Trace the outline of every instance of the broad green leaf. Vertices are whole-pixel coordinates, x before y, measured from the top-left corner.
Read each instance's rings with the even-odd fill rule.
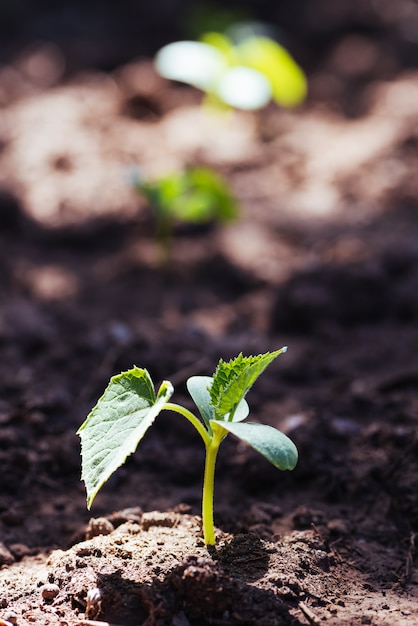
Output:
[[[210,203],[211,211],[209,219],[231,220],[237,217],[238,213],[238,205],[225,179],[209,168],[199,167],[187,169],[187,174],[189,182],[189,188],[206,195]]]
[[[232,417],[232,421],[237,422],[239,422],[245,420],[248,416],[250,411],[249,410],[249,406],[246,400],[242,399],[239,403],[234,412]],[[227,413],[226,417],[227,421],[229,419],[229,415]]]
[[[226,60],[229,64],[233,64],[237,62],[237,58],[234,45],[230,39],[226,35],[219,32],[212,31],[203,34],[200,38],[200,41],[204,43],[212,46],[221,52],[224,56]]]
[[[187,380],[186,385],[189,393],[197,407],[206,425],[209,425],[210,420],[214,419],[214,409],[210,402],[210,393],[209,389],[214,378],[207,376],[193,376]]]
[[[304,73],[287,51],[275,41],[267,37],[258,36],[248,38],[236,47],[242,64],[259,71],[269,79],[275,101],[280,105],[286,107],[298,106],[305,98],[307,90],[307,82]]]
[[[142,182],[136,185],[137,190],[142,192],[155,211],[161,216],[173,220],[196,223],[204,223],[213,220],[225,221],[235,218],[238,213],[237,203],[224,179],[208,168],[197,167],[199,168],[189,168],[183,171],[174,173],[151,182]]]
[[[156,67],[160,74],[167,78],[184,82],[203,90],[207,93],[209,102],[220,103],[246,110],[257,109],[267,104],[271,97],[281,106],[292,107],[301,103],[306,98],[307,82],[304,73],[288,52],[280,45],[268,36],[251,34],[257,31],[256,27],[243,27],[247,34],[236,44],[227,36],[218,32],[210,32],[203,35],[200,42],[180,41],[166,45],[156,55]]]
[[[214,220],[229,220],[238,216],[237,204],[230,191],[226,182],[210,168],[190,168],[173,176],[177,176],[181,183],[177,196],[172,198],[166,212],[176,219],[187,222],[202,223]]]
[[[148,182],[143,182],[137,187],[145,196],[155,212],[161,216],[173,217],[173,203],[187,191],[186,182],[182,173],[176,173],[161,178],[157,180]]]
[[[255,110],[266,106],[271,99],[272,95],[272,87],[270,82],[266,76],[261,72],[248,66],[237,65],[225,71],[216,86],[216,94],[221,100],[230,106],[238,109],[247,110]]]
[[[277,468],[281,470],[292,470],[296,466],[298,458],[298,452],[296,447],[289,437],[280,431],[270,426],[256,423],[246,423],[226,422],[222,420],[214,420],[212,423],[213,427],[221,427],[249,445],[254,449],[261,454]]]
[[[134,452],[142,438],[173,393],[173,388],[170,382],[164,380],[156,397],[152,381],[147,370],[135,367],[111,378],[107,388],[78,431],[81,439],[82,471],[82,479],[85,483],[87,492],[87,505],[89,509],[98,491],[118,467],[122,465],[130,454]]]
[[[249,390],[256,380],[271,362],[288,349],[285,347],[274,352],[269,352],[255,356],[244,357],[242,353],[235,358],[228,362],[224,362],[221,358],[215,372],[210,390],[211,402],[214,408],[215,416],[218,421],[224,419],[234,421],[234,414],[238,405],[242,401]]]
[[[216,82],[228,64],[223,52],[213,46],[203,42],[187,41],[179,41],[164,46],[157,54],[155,62],[158,71],[163,77],[192,85],[203,90],[210,90]]]
[[[193,376],[186,381],[187,388],[201,415],[206,425],[210,426],[210,421],[214,419],[214,408],[211,402],[210,388],[213,381],[213,377],[203,376]],[[244,398],[238,405],[233,416],[233,421],[242,421],[249,415],[249,406]]]

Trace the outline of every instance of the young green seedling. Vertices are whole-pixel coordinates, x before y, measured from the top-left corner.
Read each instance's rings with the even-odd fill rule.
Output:
[[[156,227],[156,239],[160,249],[163,263],[169,261],[174,228],[176,223],[203,224],[213,222],[222,223],[236,218],[238,214],[238,205],[226,181],[214,171],[206,167],[189,167],[182,171],[173,173],[151,181],[143,178],[138,170],[132,170],[129,175],[130,182],[139,194],[145,197],[154,215]]]
[[[243,110],[255,110],[263,107],[272,99],[281,107],[295,107],[305,99],[307,91],[307,82],[304,73],[286,49],[266,35],[256,33],[257,28],[250,24],[243,24],[230,28],[226,33],[210,32],[203,35],[200,41],[182,41],[171,43],[163,47],[157,54],[155,62],[158,71],[163,77],[191,85],[205,92],[207,102]]]
[[[136,450],[140,440],[162,410],[169,410],[180,414],[192,423],[202,438],[206,451],[203,488],[202,513],[204,540],[207,545],[215,545],[213,513],[214,481],[216,458],[220,444],[230,432],[260,453],[278,469],[291,470],[296,466],[298,453],[295,445],[287,436],[273,427],[257,423],[243,422],[249,414],[249,408],[245,396],[258,377],[273,360],[287,349],[283,349],[245,358],[242,354],[228,362],[220,361],[213,376],[194,376],[188,379],[187,388],[200,413],[200,418],[183,406],[169,402],[174,390],[170,381],[163,381],[156,395],[153,383],[147,370],[135,367],[111,378],[105,392],[78,431],[81,438],[82,475],[87,491],[87,505],[89,510],[97,493],[113,472],[125,462],[127,457]]]

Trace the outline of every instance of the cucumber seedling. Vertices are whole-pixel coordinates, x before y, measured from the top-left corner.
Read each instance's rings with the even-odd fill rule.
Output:
[[[170,402],[174,390],[170,381],[163,381],[157,393],[147,370],[136,367],[112,377],[104,393],[78,431],[81,438],[82,476],[86,486],[88,508],[90,508],[96,495],[105,482],[136,448],[147,430],[161,411],[168,410],[184,416],[196,429],[204,442],[206,453],[203,486],[202,513],[204,541],[208,545],[215,545],[213,510],[215,465],[220,444],[229,433],[248,444],[280,470],[291,470],[296,466],[298,454],[295,444],[284,434],[271,426],[243,421],[249,416],[249,408],[245,396],[256,380],[271,362],[287,349],[283,348],[276,351],[247,357],[241,354],[228,362],[220,360],[213,376],[193,376],[187,380],[187,388],[199,412],[199,417],[183,406]]]
[[[181,171],[172,173],[154,180],[143,179],[138,169],[132,169],[129,174],[130,183],[139,194],[145,198],[152,212],[155,221],[156,231],[156,241],[160,250],[162,265],[166,265],[170,259],[173,238],[176,224],[192,224],[197,225],[215,223],[224,223],[238,217],[238,204],[226,180],[211,169],[206,167],[189,167]]]
[[[206,95],[206,102],[215,106],[246,110],[255,110],[266,106],[270,100],[274,100],[280,107],[290,108],[299,105],[305,99],[307,91],[307,82],[303,71],[284,47],[265,34],[257,34],[257,28],[250,24],[237,24],[225,33],[215,32],[205,33],[199,41],[178,41],[164,46],[157,54],[155,62],[157,70],[163,77],[188,84],[203,91]]]

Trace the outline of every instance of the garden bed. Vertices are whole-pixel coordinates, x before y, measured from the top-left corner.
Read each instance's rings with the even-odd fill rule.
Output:
[[[270,106],[258,113],[235,113],[225,119],[202,110],[198,92],[162,81],[147,60],[120,65],[110,72],[77,73],[46,88],[19,70],[10,91],[11,73],[0,73],[2,112],[0,131],[0,618],[19,624],[81,624],[99,620],[118,625],[251,625],[363,624],[413,626],[418,611],[417,534],[418,304],[417,109],[418,80],[400,43],[394,66],[383,66],[379,51],[388,39],[359,33],[342,33],[310,70],[311,96],[297,112],[282,111]],[[179,400],[190,406],[184,382],[192,375],[211,375],[219,359],[277,349],[286,344],[289,351],[268,368],[247,396],[254,419],[284,430],[299,447],[299,464],[293,472],[279,472],[249,448],[229,436],[220,450],[215,491],[216,549],[206,549],[202,539],[200,511],[204,450],[191,425],[172,413],[162,413],[138,450],[99,493],[90,514],[86,509],[77,430],[113,375],[134,365],[147,368],[155,381],[172,380]],[[137,163],[151,177],[192,163],[210,166],[228,179],[241,205],[240,219],[222,228],[178,228],[169,269],[159,267],[149,209],[126,183],[126,168]],[[344,58],[349,48],[368,50],[370,64],[348,76]],[[350,86],[349,111],[344,89]]]

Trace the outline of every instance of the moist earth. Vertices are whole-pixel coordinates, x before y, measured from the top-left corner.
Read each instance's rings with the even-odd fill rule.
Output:
[[[402,0],[396,10],[387,3],[328,2],[315,0],[295,18],[294,11],[277,9],[310,82],[308,102],[293,112],[270,106],[256,113],[211,114],[202,106],[199,92],[158,78],[148,57],[151,31],[139,59],[124,58],[120,47],[98,47],[82,68],[82,53],[62,72],[57,47],[37,44],[17,54],[9,46],[0,74],[0,624],[159,626],[357,624],[414,626],[418,613],[417,531],[418,299],[417,105],[418,74],[414,65],[413,3]],[[299,464],[293,472],[281,472],[232,436],[222,444],[217,465],[215,491],[216,548],[204,546],[200,515],[204,449],[193,428],[177,414],[162,413],[137,450],[104,486],[89,513],[80,474],[80,441],[75,433],[113,375],[136,365],[148,369],[154,381],[171,380],[177,402],[192,408],[185,384],[188,376],[213,373],[219,359],[277,349],[285,344],[289,349],[263,373],[248,395],[252,418],[285,431],[299,447]],[[211,166],[228,180],[241,206],[238,220],[224,226],[176,226],[169,264],[160,264],[151,209],[127,184],[127,172],[134,164],[152,178],[191,164]],[[157,32],[164,40],[167,24]]]

